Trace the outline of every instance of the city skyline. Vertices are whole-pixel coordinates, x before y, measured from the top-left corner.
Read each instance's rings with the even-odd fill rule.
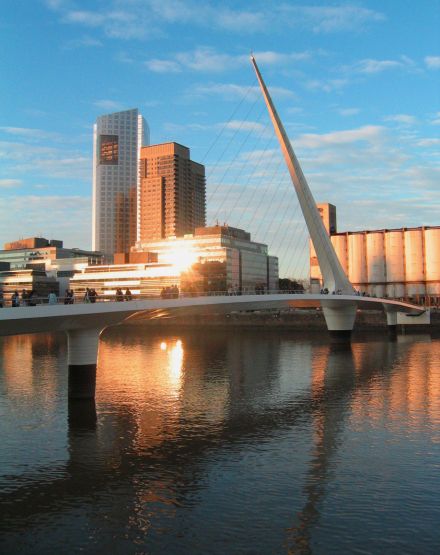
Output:
[[[335,5],[326,1],[309,7],[297,4],[246,3],[222,4],[132,2],[126,7],[114,0],[106,11],[100,2],[91,3],[51,0],[34,3],[29,9],[7,1],[1,31],[8,56],[0,64],[8,86],[1,92],[0,151],[0,190],[2,197],[0,236],[3,242],[34,234],[63,237],[69,246],[88,247],[91,243],[92,150],[91,128],[98,115],[137,107],[150,124],[151,144],[174,141],[190,146],[193,158],[207,165],[207,197],[217,181],[208,177],[221,152],[211,147],[219,131],[261,133],[262,123],[257,120],[230,119],[237,104],[250,105],[258,94],[248,59],[251,46],[272,89],[273,96],[317,201],[337,204],[341,230],[438,224],[439,124],[438,88],[440,72],[440,48],[437,33],[440,2],[422,2],[417,14],[400,2],[368,2]],[[218,207],[214,195],[207,220],[209,226]],[[271,35],[274,24],[280,30]]]

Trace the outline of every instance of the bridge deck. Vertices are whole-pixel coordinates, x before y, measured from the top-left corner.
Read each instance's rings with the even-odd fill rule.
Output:
[[[284,294],[279,293],[262,295],[240,295],[182,297],[171,299],[141,299],[123,302],[78,303],[71,305],[40,305],[33,307],[0,308],[0,336],[53,331],[65,331],[75,329],[102,328],[119,323],[127,319],[148,320],[177,314],[212,313],[225,313],[233,311],[292,308],[316,308],[325,305],[339,307],[349,304],[355,304],[358,308],[370,310],[381,310],[386,307],[386,311],[420,314],[426,310],[422,307],[395,300],[350,295]]]

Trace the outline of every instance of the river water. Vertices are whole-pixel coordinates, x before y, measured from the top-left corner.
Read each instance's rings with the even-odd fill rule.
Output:
[[[351,345],[332,344],[319,335],[302,336],[286,331],[155,331],[131,327],[118,327],[107,331],[101,339],[97,380],[96,403],[67,403],[66,341],[62,334],[18,336],[0,339],[0,553],[224,554],[345,554],[438,554],[440,550],[440,341],[427,335],[399,336],[396,341],[374,336],[355,338]]]

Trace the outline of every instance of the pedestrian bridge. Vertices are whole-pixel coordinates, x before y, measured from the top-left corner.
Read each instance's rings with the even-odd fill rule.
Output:
[[[397,312],[418,316],[426,312],[422,307],[397,300],[349,295],[302,294],[277,292],[263,295],[252,294],[236,295],[217,294],[213,295],[182,296],[171,299],[154,298],[140,299],[123,302],[108,302],[86,303],[27,306],[0,309],[0,336],[44,332],[86,330],[96,329],[100,332],[106,327],[130,320],[140,321],[179,315],[202,313],[228,313],[234,311],[293,308],[322,308],[329,332],[350,332],[353,328],[356,313],[352,311],[353,306],[361,309],[374,310],[386,310],[388,325],[397,325]],[[344,307],[350,308],[350,314],[345,314]]]

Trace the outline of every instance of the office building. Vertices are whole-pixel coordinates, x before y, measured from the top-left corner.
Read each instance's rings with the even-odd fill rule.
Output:
[[[195,228],[205,226],[206,210],[205,191],[206,187],[204,166],[190,160],[190,149],[175,142],[142,147],[140,157],[140,189],[139,232],[138,241],[154,241],[171,237],[181,237],[194,232]]]
[[[152,241],[139,241],[132,251],[156,253],[160,262],[166,262],[180,267],[183,275],[183,280],[189,284],[193,289],[203,291],[209,290],[228,291],[238,291],[252,293],[257,289],[262,290],[278,290],[278,258],[269,255],[267,245],[252,241],[250,233],[243,230],[225,225],[196,228],[192,234],[187,234],[181,238],[169,237],[164,240]]]
[[[267,245],[251,241],[250,234],[242,230],[226,226],[198,227],[193,234],[188,234],[181,238],[172,238],[146,243],[139,241],[129,255],[116,255],[117,264],[84,268],[72,278],[70,284],[77,296],[83,295],[87,287],[96,289],[99,295],[112,296],[116,294],[116,289],[129,287],[133,295],[158,296],[164,287],[177,286],[182,295],[216,292],[252,293],[278,289],[278,258],[268,255]]]
[[[117,252],[128,252],[138,237],[137,227],[139,203],[139,158],[141,147],[149,144],[149,131],[145,120],[136,108],[98,117],[94,129],[93,154],[93,198],[92,249],[101,251],[107,255],[111,255]]]
[[[99,264],[104,262],[103,253],[75,248],[67,248],[63,246],[63,241],[59,240],[48,239],[40,237],[31,237],[4,244],[4,249],[0,251],[0,262],[5,262],[9,264],[11,269],[23,269],[27,268],[31,265],[49,266],[61,260],[84,259],[90,264]]]
[[[318,204],[326,228],[330,233],[333,246],[344,270],[356,290],[380,297],[386,296],[391,298],[410,299],[436,305],[440,304],[440,226],[427,226],[408,228],[336,232],[336,210],[334,214],[334,221],[330,222],[329,217],[330,211],[325,208],[329,205]],[[318,291],[322,284],[322,278],[314,251],[311,245],[310,271],[312,288]],[[329,231],[333,225],[334,232]]]
[[[56,280],[56,290],[63,295],[69,284],[69,279],[79,270],[89,265],[102,264],[105,260],[103,254],[99,252],[73,248],[64,248],[62,240],[50,240],[40,237],[31,237],[4,244],[4,250],[0,250],[0,264],[7,264],[9,268],[0,268],[11,271],[8,280],[8,290],[13,287],[20,286],[27,289],[32,288],[39,292],[44,293],[50,288],[54,288],[53,280]],[[3,279],[0,283],[6,283]],[[43,276],[48,277],[47,281]]]

